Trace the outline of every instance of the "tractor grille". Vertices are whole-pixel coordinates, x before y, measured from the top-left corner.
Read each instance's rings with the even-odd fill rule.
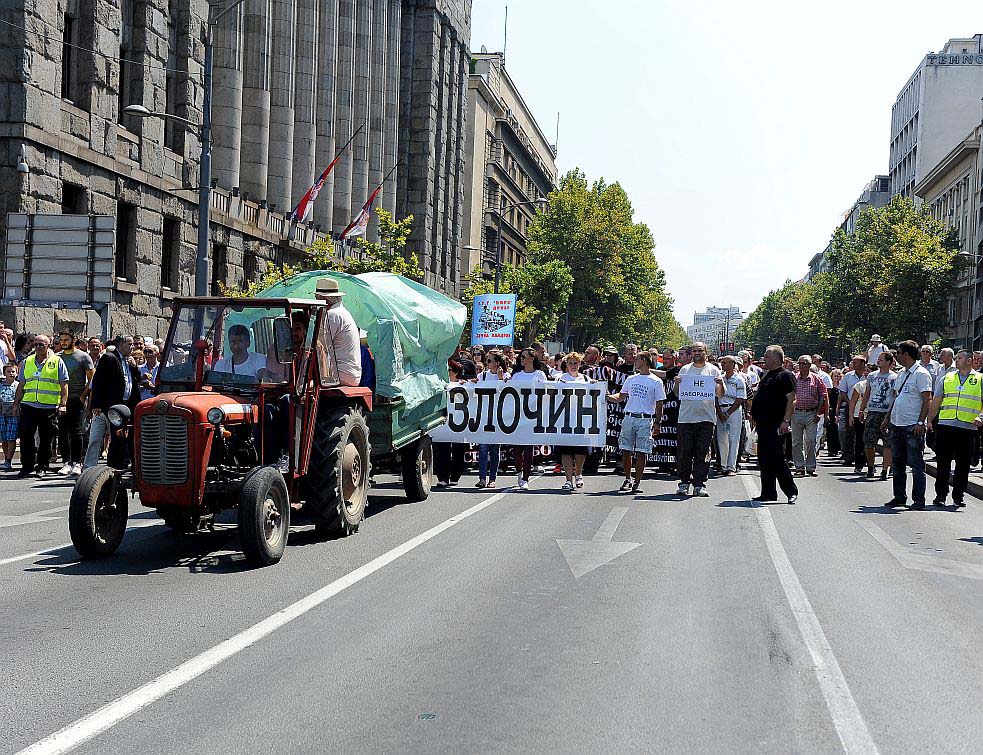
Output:
[[[142,479],[147,483],[162,485],[177,485],[187,481],[188,473],[188,430],[187,421],[182,417],[176,416],[146,415],[141,418],[140,431],[140,466]]]

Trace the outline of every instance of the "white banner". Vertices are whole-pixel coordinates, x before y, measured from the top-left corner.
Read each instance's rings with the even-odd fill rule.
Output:
[[[606,384],[547,382],[512,384],[507,382],[488,385],[473,383],[451,385],[448,390],[448,416],[446,424],[430,432],[434,441],[526,445],[604,446],[607,420]]]
[[[678,395],[681,401],[698,400],[703,401],[714,400],[716,396],[716,382],[714,377],[705,375],[685,373],[679,376],[680,380]]]

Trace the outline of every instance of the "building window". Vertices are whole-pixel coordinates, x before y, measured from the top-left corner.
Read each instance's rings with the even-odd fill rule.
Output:
[[[165,112],[171,115],[178,115],[177,108],[178,52],[178,33],[177,14],[173,0],[168,3],[167,13],[168,48],[167,63],[167,69],[165,73]],[[164,145],[173,151],[178,151],[178,123],[172,119],[164,119]]]
[[[176,290],[175,282],[177,278],[177,269],[180,256],[181,226],[179,220],[166,216],[163,221],[161,275],[161,286],[166,289]]]
[[[64,26],[63,31],[61,83],[61,97],[75,104],[79,104],[80,99],[79,92],[79,80],[78,49],[75,45],[79,44],[79,21],[75,13],[71,11],[64,13],[63,22]]]
[[[118,123],[128,130],[138,134],[140,118],[123,114],[125,107],[134,104],[142,104],[134,100],[140,88],[139,84],[142,74],[142,67],[136,64],[135,60],[136,54],[134,43],[134,31],[135,19],[134,0],[122,0],[121,7],[122,26],[121,30],[119,54],[120,62],[120,75],[118,89]]]
[[[219,296],[222,292],[222,284],[226,283],[227,269],[227,250],[226,246],[219,244],[212,244],[211,290],[212,296]]]
[[[62,201],[61,210],[62,214],[88,214],[87,201],[87,193],[86,188],[68,183],[62,183]]]
[[[134,261],[136,218],[136,206],[119,200],[117,204],[115,273],[118,278],[131,281],[135,278]]]

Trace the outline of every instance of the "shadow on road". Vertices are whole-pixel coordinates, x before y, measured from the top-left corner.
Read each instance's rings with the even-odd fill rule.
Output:
[[[959,540],[964,542],[973,543],[983,546],[983,537],[973,537],[971,538],[959,538]]]
[[[895,508],[889,507],[885,505],[860,505],[850,513],[869,514],[898,514],[906,510],[904,507]]]

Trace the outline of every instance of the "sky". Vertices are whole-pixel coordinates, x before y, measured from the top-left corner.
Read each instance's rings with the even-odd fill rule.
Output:
[[[770,290],[806,274],[810,258],[822,249],[866,184],[877,174],[888,173],[891,106],[926,52],[940,50],[948,39],[983,32],[983,14],[975,1],[829,0],[821,4],[765,0],[611,0],[605,3],[582,0],[473,0],[471,50],[502,51],[506,4],[509,12],[506,67],[546,135],[553,141],[559,112],[558,167],[561,173],[578,166],[592,179],[621,182],[633,204],[637,219],[650,227],[678,320],[685,326],[706,306],[738,306],[750,312]]]

